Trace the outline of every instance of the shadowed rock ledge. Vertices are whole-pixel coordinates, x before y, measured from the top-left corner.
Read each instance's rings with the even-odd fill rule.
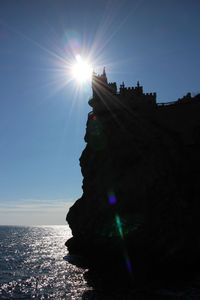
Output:
[[[120,279],[129,277],[137,281],[143,281],[149,274],[157,276],[175,275],[179,273],[192,271],[199,266],[200,237],[200,205],[199,201],[200,187],[199,183],[200,175],[200,96],[198,95],[188,101],[180,100],[168,106],[161,106],[155,105],[150,109],[146,109],[124,105],[120,106],[116,109],[96,109],[93,103],[93,110],[88,116],[85,140],[87,144],[80,158],[80,164],[83,176],[83,194],[70,209],[67,218],[73,237],[66,242],[70,254],[80,254],[87,259],[89,266]],[[112,99],[117,98],[112,94]]]

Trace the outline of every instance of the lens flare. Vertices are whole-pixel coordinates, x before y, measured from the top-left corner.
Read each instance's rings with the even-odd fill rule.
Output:
[[[132,266],[128,255],[126,255],[126,266],[130,274],[131,273],[132,275]]]
[[[115,217],[118,230],[121,238],[123,239],[123,232],[120,218],[117,214]]]
[[[109,192],[108,195],[109,202],[111,205],[115,204],[117,200],[115,195],[114,192]]]
[[[124,254],[126,267],[128,271],[130,274],[131,276],[132,274],[132,266],[128,253],[126,249],[125,244],[124,245]],[[115,218],[118,230],[121,238],[124,239],[124,237],[122,227],[121,221],[119,216],[117,215],[116,214]]]

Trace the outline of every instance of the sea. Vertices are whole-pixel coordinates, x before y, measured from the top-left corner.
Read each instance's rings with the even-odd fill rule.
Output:
[[[91,290],[84,278],[84,274],[88,270],[75,266],[68,262],[67,257],[68,253],[64,242],[71,237],[71,229],[67,226],[29,226],[25,227],[19,226],[0,226],[0,299],[70,299],[87,299],[87,291]]]
[[[193,280],[187,280],[179,285],[173,281],[169,284],[165,283],[155,282],[151,285],[144,288],[140,288],[134,287],[130,289],[126,289],[119,285],[113,289],[110,283],[105,284],[101,284],[101,279],[95,274],[88,276],[90,270],[84,267],[80,267],[79,258],[70,256],[65,245],[65,241],[71,237],[71,229],[67,226],[0,226],[0,300],[7,299],[36,299],[40,300],[47,299],[53,299],[58,300],[62,299],[71,300],[116,300],[171,299],[200,300],[200,272]],[[95,287],[94,282],[98,283]]]

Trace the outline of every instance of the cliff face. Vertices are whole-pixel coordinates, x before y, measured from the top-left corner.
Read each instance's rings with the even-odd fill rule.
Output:
[[[183,269],[195,265],[199,259],[200,241],[199,235],[200,221],[199,215],[200,211],[199,197],[200,161],[200,100],[198,95],[191,103],[182,104],[166,107],[158,107],[144,113],[140,110],[131,110],[123,109],[112,112],[108,110],[97,114],[89,113],[85,138],[87,145],[80,158],[80,164],[83,176],[83,195],[71,208],[67,216],[67,220],[74,236],[66,243],[70,253],[77,253],[86,257],[99,268],[108,266],[109,270],[120,270],[121,274],[130,273],[137,277],[142,272],[147,271],[173,269],[171,270]]]

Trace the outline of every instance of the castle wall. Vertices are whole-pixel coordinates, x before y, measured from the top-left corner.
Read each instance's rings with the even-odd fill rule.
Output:
[[[100,75],[93,74],[92,86],[93,92],[93,99],[88,103],[92,106],[95,113],[106,110],[110,110],[123,109],[123,108],[128,109],[135,108],[140,109],[140,108],[144,109],[146,108],[150,109],[156,106],[156,93],[149,93],[143,94],[143,87],[139,85],[139,81],[136,87],[125,87],[124,82],[120,87],[119,93],[117,91],[117,87],[116,82],[110,83],[107,82],[107,78],[104,69],[104,74]]]

